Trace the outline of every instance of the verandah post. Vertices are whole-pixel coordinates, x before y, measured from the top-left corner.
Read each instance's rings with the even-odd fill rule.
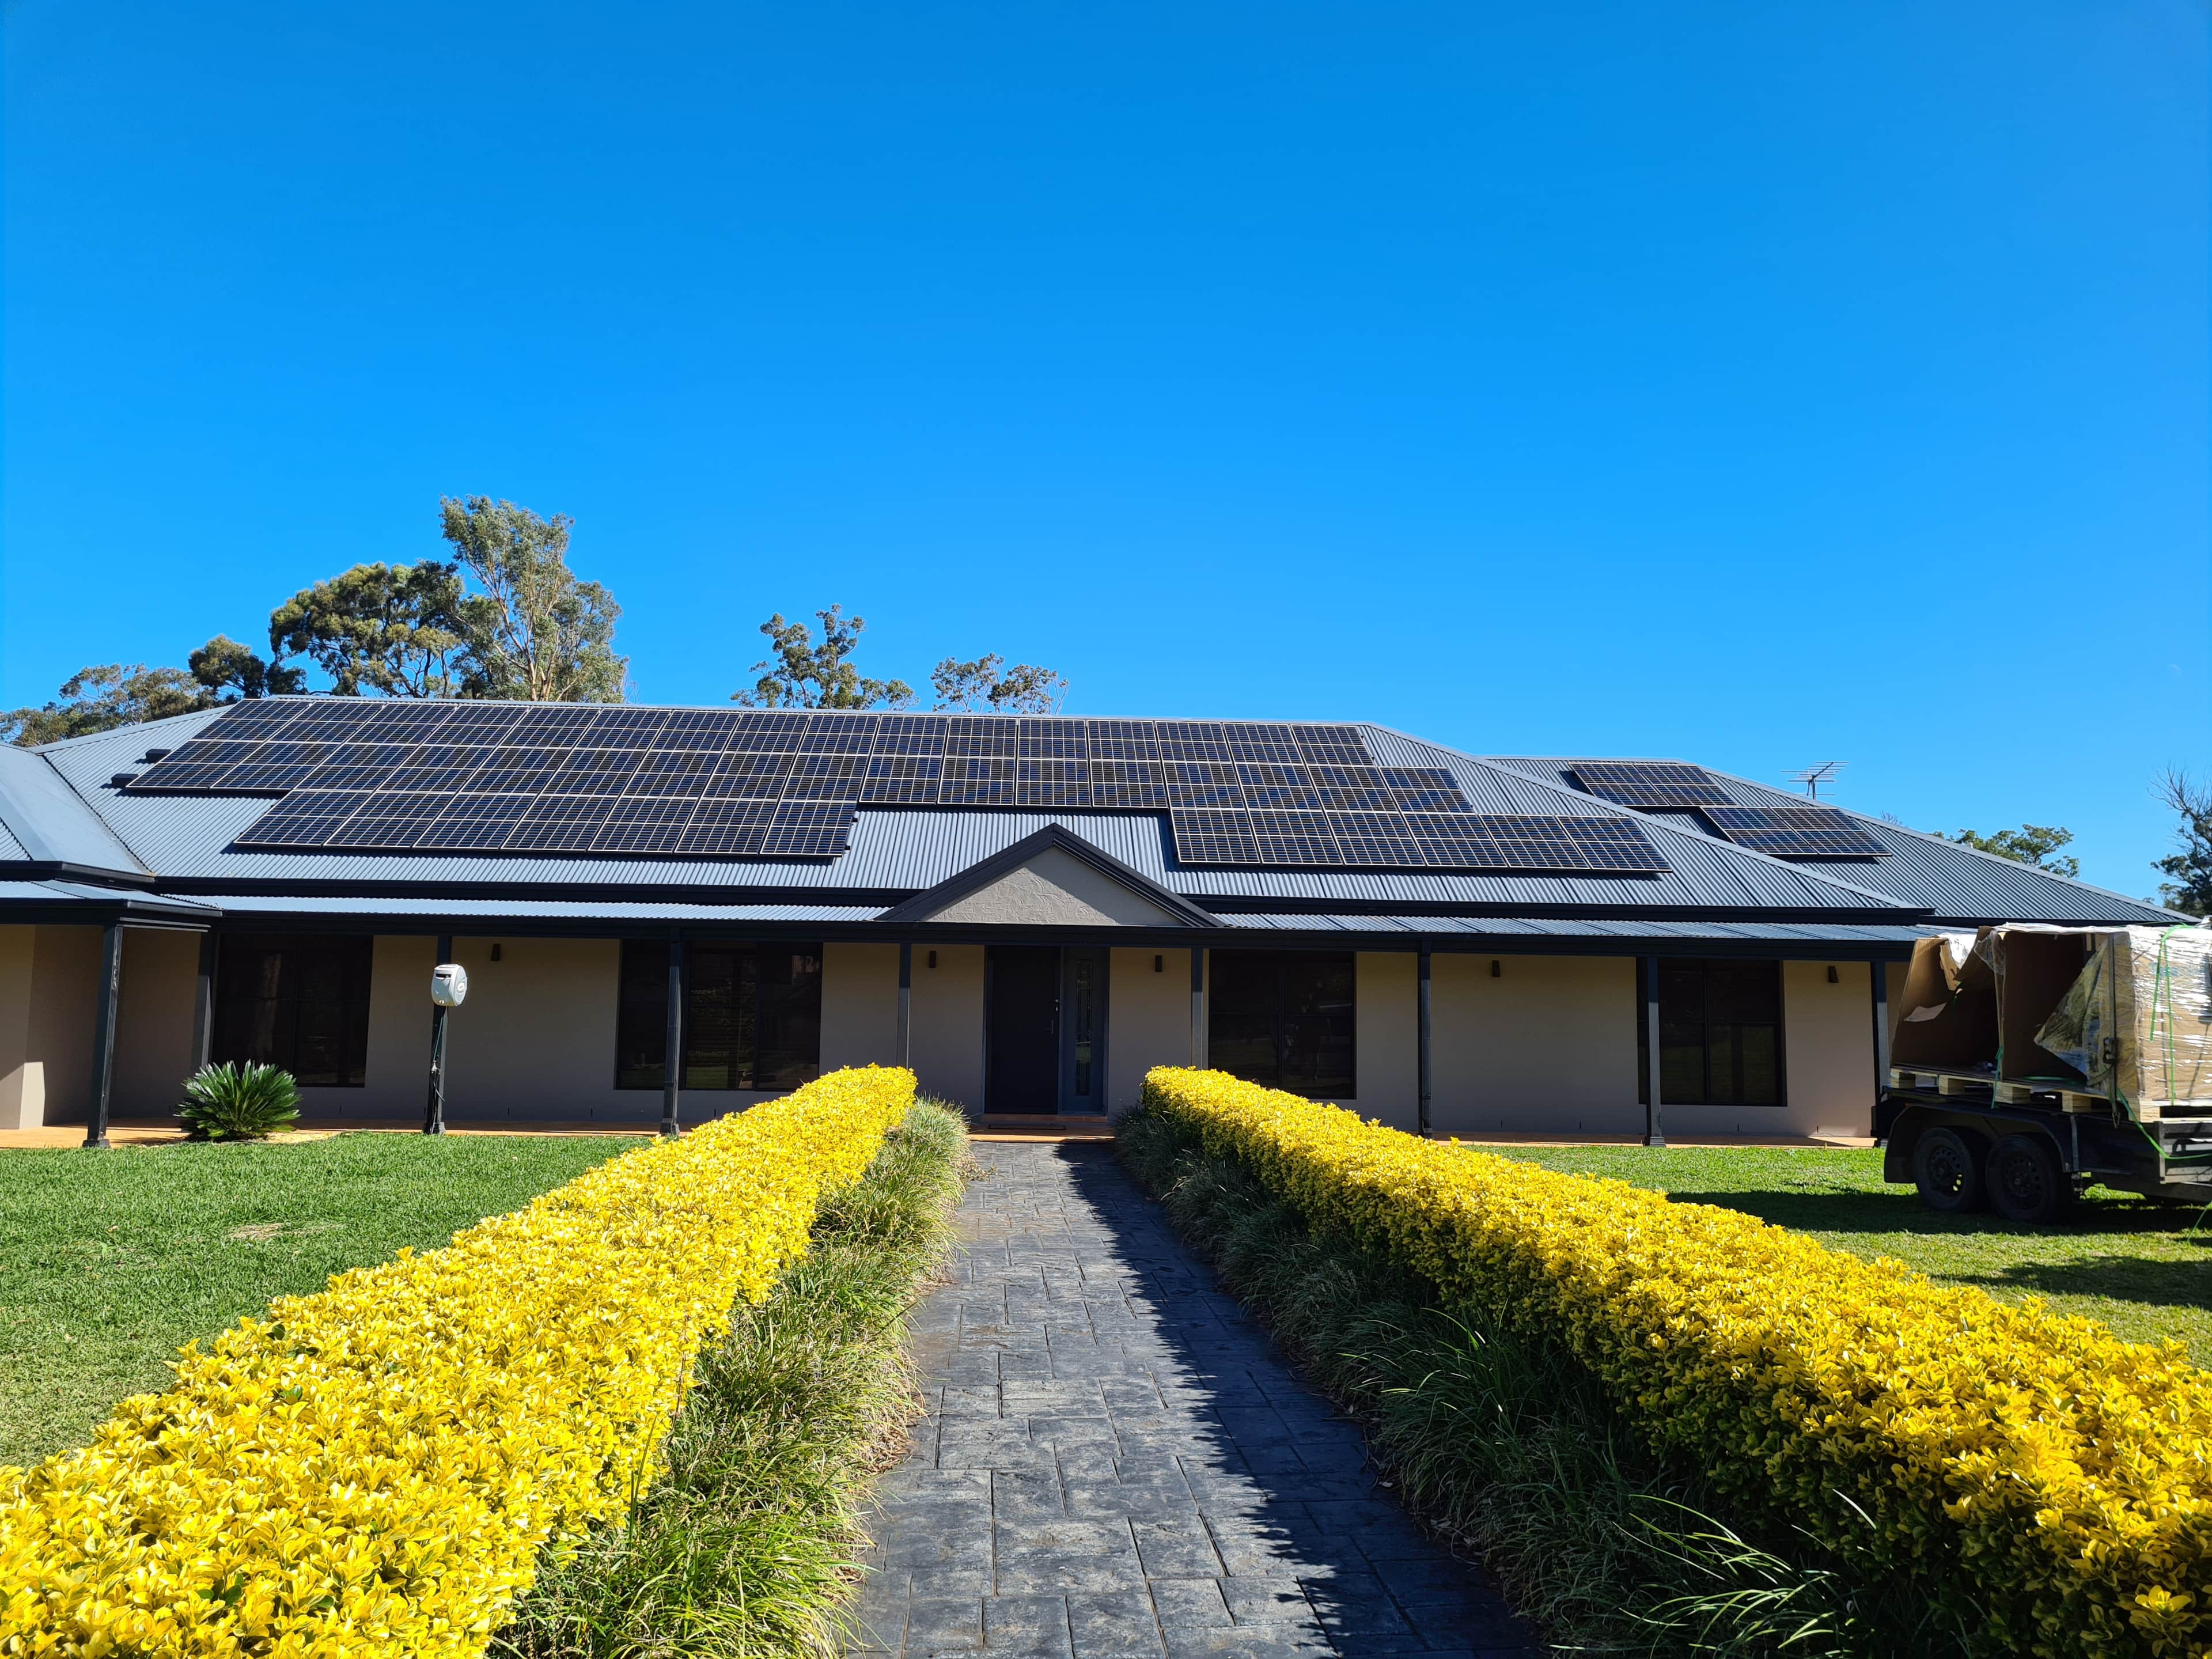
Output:
[[[680,1133],[679,1118],[680,1094],[684,1058],[684,1023],[686,982],[685,946],[682,934],[673,933],[669,942],[666,1025],[665,1030],[663,1114],[659,1133],[668,1138]]]
[[[902,1067],[910,1067],[910,1021],[913,951],[911,942],[902,940],[899,945],[896,1036],[896,1063]]]
[[[1206,1063],[1204,1044],[1203,1007],[1205,987],[1205,951],[1194,945],[1191,951],[1191,1065],[1195,1068],[1203,1068]]]
[[[1647,1119],[1644,1145],[1662,1149],[1667,1144],[1663,1133],[1661,1105],[1661,1039],[1659,982],[1659,960],[1656,956],[1641,958],[1644,983],[1647,1041],[1646,1050]]]
[[[1432,1097],[1431,1042],[1431,951],[1425,941],[1418,951],[1418,1133],[1425,1138],[1431,1128]]]
[[[96,997],[94,1068],[84,1146],[88,1148],[108,1147],[108,1120],[114,1065],[114,1050],[121,966],[123,926],[118,919],[106,923],[103,933],[101,967]]]

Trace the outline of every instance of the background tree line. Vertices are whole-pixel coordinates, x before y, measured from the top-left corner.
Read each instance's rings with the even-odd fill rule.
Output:
[[[266,656],[222,634],[190,653],[183,668],[115,663],[81,668],[48,703],[0,713],[0,738],[24,746],[48,743],[255,697],[306,692],[313,670],[330,695],[597,702],[623,702],[629,691],[629,659],[613,649],[620,607],[605,585],[577,577],[567,562],[573,520],[564,514],[545,518],[507,501],[477,496],[441,499],[441,532],[452,556],[410,564],[363,563],[297,592],[270,614]],[[866,623],[835,605],[817,613],[822,637],[778,614],[762,625],[772,654],[752,666],[758,680],[732,696],[745,706],[850,708],[912,707],[916,695],[904,682],[861,677],[851,659]],[[990,654],[969,662],[946,656],[932,676],[939,708],[1046,713],[1060,706],[1068,682],[1050,670]]]
[[[629,692],[629,660],[612,647],[620,607],[605,585],[577,577],[567,562],[573,518],[541,516],[511,501],[481,496],[441,499],[441,532],[453,555],[413,564],[363,563],[299,592],[270,614],[266,658],[221,634],[189,654],[184,669],[115,663],[80,669],[48,703],[0,714],[0,738],[27,746],[253,698],[308,690],[308,667],[320,672],[331,695],[620,703]],[[865,677],[853,661],[866,623],[836,605],[815,612],[821,633],[777,613],[760,626],[770,653],[752,665],[756,681],[732,695],[744,707],[847,709],[913,708],[918,693],[904,681]],[[1066,678],[1038,664],[1007,665],[995,652],[971,660],[944,657],[931,675],[935,709],[1056,713],[1069,690]],[[2212,915],[2212,789],[2169,770],[2154,789],[2176,816],[2179,852],[2154,865],[2166,879],[2158,901],[2195,915]],[[2078,860],[2060,852],[2074,837],[2063,827],[2029,825],[1986,835],[1963,830],[1948,839],[2068,877],[2078,874]]]

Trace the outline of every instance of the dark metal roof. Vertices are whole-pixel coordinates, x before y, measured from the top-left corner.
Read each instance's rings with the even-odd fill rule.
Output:
[[[151,873],[110,828],[57,763],[62,746],[36,751],[0,744],[0,830],[6,834],[6,845],[0,845],[0,860],[53,872],[96,874],[142,882]]]
[[[1478,812],[1628,818],[1638,823],[1672,867],[1657,876],[1186,867],[1175,860],[1163,813],[863,807],[847,853],[834,860],[736,861],[232,851],[234,838],[268,807],[265,799],[123,794],[110,775],[136,769],[149,746],[174,747],[217,715],[210,710],[27,751],[0,750],[0,872],[47,873],[62,865],[214,898],[228,913],[338,913],[341,900],[362,914],[726,920],[756,908],[761,920],[866,919],[1056,825],[1165,890],[1225,916],[1279,915],[1281,927],[1316,930],[1335,917],[1365,932],[1388,931],[1392,916],[1413,917],[1429,933],[1452,911],[1492,933],[1518,917],[1532,927],[1620,926],[1623,937],[1654,938],[1656,926],[1912,926],[1925,921],[2166,921],[2158,908],[1873,819],[1856,818],[1891,851],[1882,860],[1775,860],[1715,837],[1689,815],[1636,812],[1573,787],[1564,759],[1478,758],[1377,726],[1358,728],[1379,764],[1447,770]],[[1790,805],[1797,798],[1716,773],[1743,805]],[[35,866],[42,849],[59,846],[74,856]]]
[[[1793,865],[1890,893],[1901,902],[1932,912],[1936,921],[1957,925],[2016,921],[2159,923],[2190,920],[2154,904],[1906,828],[1882,818],[1850,812],[1856,823],[1884,846],[1887,856],[1874,861],[1844,859],[1793,859]],[[1737,805],[1750,806],[1802,806],[1806,798],[1705,768]],[[1496,758],[1494,765],[1572,787],[1567,771],[1579,757],[1515,757]],[[1648,814],[1691,834],[1704,834],[1700,820],[1687,812]]]

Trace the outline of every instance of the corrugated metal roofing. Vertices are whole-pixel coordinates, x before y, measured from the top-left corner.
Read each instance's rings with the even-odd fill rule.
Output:
[[[1909,945],[1934,930],[1906,924],[1741,922],[1407,915],[1318,915],[1268,912],[1224,913],[1218,918],[1225,927],[1276,932],[1401,933],[1409,935],[1516,939],[1656,940],[1707,940],[1728,942]]]
[[[841,923],[871,921],[881,915],[883,907],[788,904],[701,904],[566,901],[530,898],[507,900],[253,895],[224,896],[219,903],[228,916],[258,915],[329,915],[466,916],[495,920],[550,920],[754,921]]]
[[[97,854],[102,868],[158,871],[162,879],[196,884],[376,883],[544,890],[554,903],[564,890],[658,889],[647,908],[659,909],[669,889],[818,892],[830,908],[841,891],[904,894],[929,887],[1048,824],[1060,824],[1172,890],[1221,910],[1250,913],[1276,906],[1389,905],[1697,913],[1931,911],[1944,921],[2160,921],[2167,915],[2154,906],[1861,816],[1858,821],[1892,850],[1883,861],[1778,860],[1717,839],[1688,815],[1639,813],[1577,790],[1565,776],[1574,758],[1476,757],[1371,724],[1358,728],[1381,763],[1447,769],[1479,811],[1635,818],[1673,867],[1657,877],[1370,870],[1328,871],[1192,869],[1176,865],[1162,815],[1073,811],[1052,812],[911,808],[863,809],[844,856],[825,862],[703,861],[230,852],[230,842],[267,808],[264,799],[121,795],[107,785],[110,774],[135,768],[149,745],[175,746],[220,713],[207,711],[0,757],[1,778],[46,776],[54,823],[79,854]],[[1715,775],[1743,805],[1789,805],[1798,799],[1744,780]],[[25,854],[0,843],[0,859],[37,855],[37,838],[15,835]],[[27,819],[0,794],[0,824]],[[619,896],[576,913],[605,915]],[[453,900],[428,899],[427,907],[452,915]]]
[[[142,879],[149,873],[84,797],[83,786],[61,770],[52,750],[34,751],[0,744],[0,823],[18,851],[8,856],[31,863],[69,865]]]
[[[2149,901],[2119,894],[1860,813],[1850,812],[1854,820],[1887,849],[1888,856],[1878,861],[1806,859],[1790,862],[1847,881],[1878,889],[1946,921],[2159,922],[2182,919]],[[1706,770],[1738,805],[1751,806],[1802,806],[1806,798],[1707,767]],[[1495,764],[1571,787],[1565,774],[1579,757],[1498,757]],[[1686,812],[1649,815],[1657,821],[1678,823],[1686,833],[1703,835],[1700,821]]]
[[[1051,823],[1059,823],[1168,888],[1203,902],[1227,897],[1331,902],[1658,908],[1689,910],[1764,908],[1875,910],[1897,908],[1895,900],[1659,823],[1648,830],[1674,868],[1656,878],[1414,872],[1188,869],[1173,863],[1162,815],[1073,811],[1055,812],[897,808],[861,810],[847,854],[832,862],[708,861],[234,852],[228,843],[267,808],[266,800],[241,798],[121,795],[108,790],[100,799],[120,834],[168,880],[280,882],[376,881],[461,885],[742,888],[919,891]],[[1635,816],[1606,803],[1376,728],[1366,728],[1392,764],[1442,765],[1453,772],[1482,811],[1601,817]],[[145,750],[143,731],[85,740],[48,752],[67,775],[102,781]],[[173,728],[161,739],[173,744],[188,732]]]

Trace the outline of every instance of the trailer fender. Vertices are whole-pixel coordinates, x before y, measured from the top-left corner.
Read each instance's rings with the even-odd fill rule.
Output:
[[[1979,1134],[1991,1144],[2008,1134],[2022,1133],[2039,1134],[2051,1140],[2062,1168],[2072,1173],[2075,1164],[2068,1144],[2055,1133],[2045,1115],[1992,1108],[1960,1110],[1902,1102],[1889,1127],[1885,1149],[1883,1178],[1889,1182],[1911,1185],[1913,1181],[1913,1152],[1916,1143],[1928,1129],[1941,1126]]]

